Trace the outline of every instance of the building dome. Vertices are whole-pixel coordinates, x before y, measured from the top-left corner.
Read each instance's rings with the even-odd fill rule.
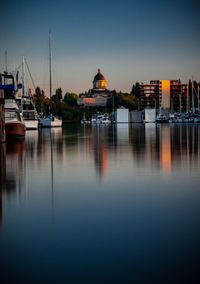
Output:
[[[93,83],[93,89],[104,90],[106,89],[106,84],[107,86],[106,80],[102,73],[101,72],[100,68],[99,70],[98,68],[98,72],[94,78]]]

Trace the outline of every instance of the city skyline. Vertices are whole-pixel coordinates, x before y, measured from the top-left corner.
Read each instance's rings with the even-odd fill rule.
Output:
[[[92,80],[100,67],[107,81],[108,89],[125,92],[129,92],[135,82],[146,82],[156,79],[180,79],[183,83],[192,78],[199,81],[200,75],[200,63],[199,52],[200,40],[199,36],[200,20],[198,16],[200,5],[197,1],[150,1],[124,1],[101,1],[101,5],[96,1],[60,1],[56,2],[52,1],[32,1],[28,2],[21,0],[17,2],[11,1],[2,4],[3,15],[1,19],[0,34],[1,38],[0,55],[0,71],[3,72],[5,68],[4,54],[6,49],[8,54],[8,71],[12,71],[21,64],[22,56],[26,56],[35,84],[39,86],[49,94],[48,55],[48,36],[50,28],[52,32],[52,66],[53,94],[55,89],[61,87],[64,92],[69,91],[77,93],[88,91],[92,86]],[[29,79],[28,86],[33,88]]]

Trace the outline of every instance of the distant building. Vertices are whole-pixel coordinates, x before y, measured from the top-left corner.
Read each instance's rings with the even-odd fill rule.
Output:
[[[87,92],[83,94],[80,94],[78,99],[77,101],[78,105],[80,105],[92,107],[96,107],[100,106],[104,107],[107,106],[107,102],[111,95],[110,91],[107,90],[107,83],[105,78],[101,72],[101,71],[99,68],[97,73],[93,80],[93,88],[91,89]]]
[[[182,84],[180,80],[153,80],[148,84],[143,84],[143,82],[140,86],[140,94],[139,101],[140,109],[145,109],[146,107],[155,108],[161,108],[165,110],[180,111],[187,111],[187,84]]]

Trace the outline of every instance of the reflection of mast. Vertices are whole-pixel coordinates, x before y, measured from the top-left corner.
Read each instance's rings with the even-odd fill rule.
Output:
[[[0,145],[0,227],[2,224],[2,196],[5,184],[6,174],[6,144],[2,143]]]
[[[52,215],[54,212],[54,183],[53,168],[53,144],[52,139],[51,128],[50,131],[50,135],[51,151],[51,201]]]

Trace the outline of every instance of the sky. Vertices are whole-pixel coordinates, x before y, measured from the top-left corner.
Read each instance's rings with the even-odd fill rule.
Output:
[[[5,50],[7,50],[8,71],[14,71],[21,63],[23,54],[26,58],[35,84],[45,90],[45,95],[49,95],[48,43],[49,29],[52,34],[52,71],[53,93],[55,89],[61,87],[64,93],[68,91],[78,93],[88,91],[92,86],[92,81],[99,67],[107,80],[107,89],[125,92],[129,92],[136,81],[147,83],[151,80],[160,79],[180,79],[185,82],[192,77],[200,82],[200,1],[190,0],[159,1],[155,0],[125,1],[84,0],[46,1],[30,0],[4,1],[1,5],[0,30],[0,73],[5,70]],[[26,78],[27,86],[33,89],[28,73]]]

